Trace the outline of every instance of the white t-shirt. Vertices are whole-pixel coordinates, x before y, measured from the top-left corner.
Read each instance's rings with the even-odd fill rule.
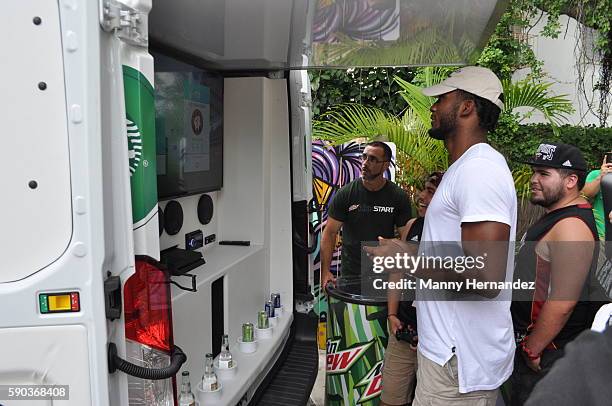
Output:
[[[500,387],[512,372],[515,347],[512,321],[510,311],[511,298],[509,294],[489,300],[471,301],[425,300],[425,295],[437,295],[445,292],[420,290],[416,292],[416,302],[419,336],[418,349],[425,357],[442,366],[456,354],[458,363],[459,392],[464,393],[480,390],[491,390]],[[471,147],[448,168],[428,208],[425,219],[421,242],[460,242],[462,223],[493,221],[510,225],[511,247],[515,241],[517,210],[516,193],[512,176],[504,157],[488,144],[480,143]],[[514,260],[512,247],[507,262],[506,281],[512,281]]]

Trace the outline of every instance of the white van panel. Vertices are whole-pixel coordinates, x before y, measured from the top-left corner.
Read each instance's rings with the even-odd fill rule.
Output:
[[[0,160],[0,189],[4,197],[2,201],[2,220],[4,232],[0,236],[3,264],[0,270],[0,283],[22,279],[42,269],[57,259],[66,249],[70,241],[72,228],[68,137],[59,11],[57,2],[38,0],[21,0],[18,7],[9,7],[10,12],[0,13],[0,38],[4,38],[3,45],[3,62],[0,66],[0,121],[2,125],[2,156]],[[40,24],[34,24],[34,17],[40,17]]]
[[[36,401],[32,400],[24,401],[1,401],[6,406],[26,404],[34,406],[41,405],[72,405],[76,406],[91,405],[87,335],[85,327],[78,325],[65,325],[59,326],[16,328],[0,329],[0,341],[2,345],[0,349],[0,385],[69,385],[69,400],[56,401],[44,400]]]

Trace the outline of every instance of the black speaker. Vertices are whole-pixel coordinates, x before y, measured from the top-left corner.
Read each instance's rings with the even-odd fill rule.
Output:
[[[173,200],[168,202],[165,208],[164,213],[164,228],[167,234],[171,235],[175,235],[179,232],[182,227],[183,223],[183,211],[181,206],[179,202]]]
[[[159,236],[161,236],[164,230],[164,213],[161,207],[161,206],[158,205],[158,220]]]
[[[204,225],[208,224],[211,220],[213,215],[213,203],[212,199],[209,195],[203,194],[200,198],[198,202],[197,211],[199,222]]]

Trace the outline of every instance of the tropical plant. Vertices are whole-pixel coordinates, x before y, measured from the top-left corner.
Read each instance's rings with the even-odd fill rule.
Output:
[[[326,120],[314,120],[313,125],[313,136],[318,139],[325,140],[337,145],[359,138],[368,140],[383,139],[395,143],[399,152],[397,162],[398,169],[397,178],[398,183],[408,186],[420,186],[425,175],[435,170],[439,170],[447,167],[447,153],[442,143],[427,136],[427,129],[411,110],[407,110],[402,116],[394,116],[380,109],[356,104],[343,104],[332,108],[326,115]]]
[[[331,109],[322,119],[313,121],[313,137],[340,144],[356,138],[375,139],[384,139],[395,143],[399,152],[400,176],[397,183],[413,186],[419,186],[424,176],[432,171],[446,168],[448,164],[448,156],[441,141],[434,140],[426,134],[431,125],[430,110],[435,98],[423,95],[422,88],[436,84],[443,80],[452,70],[448,68],[425,68],[420,71],[411,83],[399,77],[394,78],[401,89],[399,93],[407,103],[406,109],[399,115],[395,116],[380,109],[356,104],[342,104]],[[564,120],[566,115],[572,111],[571,102],[563,95],[554,97],[547,92],[550,85],[525,80],[517,83],[503,81],[505,100],[505,108],[500,119],[515,122],[519,122],[534,111],[540,111],[554,128]],[[519,168],[516,173],[517,189],[524,195],[528,182],[524,169]],[[514,111],[519,107],[527,107],[528,111],[524,113]]]
[[[532,110],[522,114],[518,121],[519,123],[530,116],[536,110],[542,113],[548,122],[552,124],[553,131],[557,134],[556,127],[567,121],[567,115],[571,114],[574,110],[566,94],[555,96],[551,95],[548,90],[554,83],[539,83],[529,80],[518,81],[513,83],[509,80],[502,81],[505,99],[504,106],[504,112],[513,113],[517,108],[526,107]]]

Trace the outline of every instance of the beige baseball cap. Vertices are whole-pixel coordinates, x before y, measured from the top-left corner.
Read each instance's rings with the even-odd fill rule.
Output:
[[[437,96],[459,89],[481,97],[490,101],[503,111],[504,104],[500,97],[503,93],[502,83],[495,74],[490,70],[484,67],[468,66],[459,69],[453,73],[439,84],[422,89],[422,93],[428,96]]]

